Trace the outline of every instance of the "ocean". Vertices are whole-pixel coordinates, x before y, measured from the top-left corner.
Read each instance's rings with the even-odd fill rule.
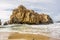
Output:
[[[24,33],[35,34],[39,34],[44,35],[49,37],[56,38],[60,39],[60,23],[53,23],[55,24],[42,25],[33,25],[21,24],[17,24],[5,25],[0,25],[0,32],[16,32],[23,33],[26,34]]]

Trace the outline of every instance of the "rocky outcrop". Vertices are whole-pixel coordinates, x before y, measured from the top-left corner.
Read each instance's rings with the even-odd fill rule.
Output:
[[[1,19],[0,21],[0,26],[1,24]]]
[[[35,12],[33,11],[35,10],[30,10],[26,8],[22,5],[18,6],[18,8],[14,9],[11,16],[10,17],[10,22],[8,23],[13,24],[46,24],[53,23],[53,21],[50,17],[49,15],[45,14],[39,14]]]
[[[7,25],[10,24],[10,21],[6,21],[6,23],[5,21],[3,25]]]
[[[40,14],[40,23],[42,24],[46,24],[53,23],[53,20],[51,19],[49,15],[45,14]]]

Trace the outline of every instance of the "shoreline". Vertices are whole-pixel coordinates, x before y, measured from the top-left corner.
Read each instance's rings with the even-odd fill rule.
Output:
[[[32,40],[33,39],[38,40],[42,39],[40,40],[60,40],[60,39],[54,38],[49,37],[47,36],[36,34],[24,34],[16,32],[0,32],[0,40]],[[2,37],[3,37],[3,38],[2,39]]]

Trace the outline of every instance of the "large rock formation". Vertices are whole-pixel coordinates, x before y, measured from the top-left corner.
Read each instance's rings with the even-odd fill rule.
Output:
[[[53,22],[49,15],[43,14],[39,14],[35,12],[32,10],[26,9],[23,5],[19,5],[21,6],[18,6],[18,8],[14,9],[11,16],[10,17],[10,22],[8,23],[13,24],[46,24],[53,23]]]

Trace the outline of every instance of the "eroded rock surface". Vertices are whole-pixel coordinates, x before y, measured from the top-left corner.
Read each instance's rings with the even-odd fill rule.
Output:
[[[53,23],[53,21],[50,17],[49,15],[45,14],[41,14],[37,13],[33,10],[30,10],[26,8],[22,5],[19,6],[15,9],[13,11],[11,17],[10,15],[10,20],[9,24],[46,24]]]

